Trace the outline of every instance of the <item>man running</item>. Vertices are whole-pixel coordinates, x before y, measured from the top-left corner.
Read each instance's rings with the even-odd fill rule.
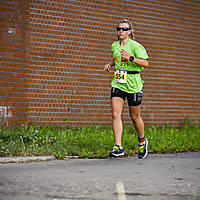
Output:
[[[112,66],[116,67],[115,68],[114,77],[111,84],[112,85],[111,92],[112,119],[112,126],[115,140],[115,144],[113,150],[109,156],[116,157],[124,155],[124,152],[121,141],[123,126],[121,116],[124,103],[127,98],[128,103],[130,116],[132,120],[138,135],[139,146],[138,159],[145,158],[147,155],[147,148],[148,142],[144,135],[144,123],[140,115],[141,106],[142,98],[142,92],[143,82],[140,76],[140,72],[144,69],[142,68],[148,66],[148,58],[149,58],[145,49],[142,45],[135,41],[133,35],[133,30],[131,22],[127,20],[123,20],[119,22],[117,28],[117,32],[118,40],[112,44],[112,49],[113,57],[112,61],[104,66],[104,70],[109,71]]]

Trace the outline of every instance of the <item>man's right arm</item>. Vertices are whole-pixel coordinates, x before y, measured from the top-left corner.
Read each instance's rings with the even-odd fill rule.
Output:
[[[115,65],[115,60],[113,58],[109,63],[104,66],[104,70],[109,72],[110,71],[111,67]]]

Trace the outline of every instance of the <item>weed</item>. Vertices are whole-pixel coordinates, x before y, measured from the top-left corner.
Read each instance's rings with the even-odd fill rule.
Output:
[[[0,156],[20,156],[43,155],[55,155],[56,158],[63,159],[67,156],[78,156],[81,158],[104,158],[108,157],[110,151],[111,151],[114,144],[114,138],[111,128],[103,128],[99,126],[89,127],[73,128],[69,126],[65,128],[57,126],[55,127],[37,127],[33,125],[27,126],[21,126],[20,128],[12,130],[0,128]],[[200,151],[200,127],[187,124],[178,128],[167,126],[161,127],[157,126],[147,127],[145,129],[145,136],[149,141],[149,151],[153,153],[167,153],[172,152],[195,151]],[[124,127],[122,142],[123,140],[123,147],[127,155],[132,155],[136,153],[138,141],[137,140],[137,134],[134,128],[129,126]]]

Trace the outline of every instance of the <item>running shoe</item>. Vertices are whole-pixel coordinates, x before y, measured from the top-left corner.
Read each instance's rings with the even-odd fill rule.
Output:
[[[115,145],[113,148],[113,150],[114,151],[110,152],[109,156],[112,157],[116,157],[123,156],[124,155],[124,151],[122,147],[121,149],[120,146],[116,144]]]
[[[141,145],[138,145],[138,152],[139,150],[138,154],[138,158],[141,159],[146,157],[148,152],[147,148],[148,144],[148,141],[149,140],[145,139],[145,143]]]

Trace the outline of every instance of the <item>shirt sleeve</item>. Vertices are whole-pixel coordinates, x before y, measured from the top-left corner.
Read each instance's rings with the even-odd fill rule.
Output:
[[[112,43],[111,48],[113,54],[114,48],[114,43]]]
[[[145,49],[142,45],[138,45],[134,50],[134,56],[139,59],[143,59],[148,60],[149,58],[149,57]]]

